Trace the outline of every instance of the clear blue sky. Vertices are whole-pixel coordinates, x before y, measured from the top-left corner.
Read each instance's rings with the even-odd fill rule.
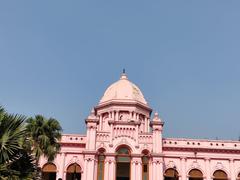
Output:
[[[85,133],[84,119],[89,113],[92,107],[96,105],[107,87],[119,78],[122,68],[125,67],[130,80],[137,84],[141,89],[152,108],[158,111],[165,122],[164,137],[175,137],[237,139],[240,134],[240,1],[223,0],[179,1],[141,1],[137,0],[109,1],[63,1],[59,0],[45,1],[21,1],[17,0],[9,1],[0,1],[0,102],[10,113],[19,113],[31,116],[35,114],[41,114],[57,118],[61,123],[65,133]]]

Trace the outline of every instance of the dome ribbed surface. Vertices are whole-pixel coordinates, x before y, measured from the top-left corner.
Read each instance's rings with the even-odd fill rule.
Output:
[[[100,101],[100,104],[103,103],[113,100],[117,100],[119,101],[123,100],[124,102],[128,100],[131,101],[136,101],[144,104],[148,104],[147,103],[141,91],[135,84],[128,80],[128,79],[125,73],[124,72],[121,76],[120,80],[119,80],[108,87]]]

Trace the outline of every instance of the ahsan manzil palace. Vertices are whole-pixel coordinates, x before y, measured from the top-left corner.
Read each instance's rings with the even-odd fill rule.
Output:
[[[240,142],[236,141],[171,138],[163,138],[162,135],[164,123],[159,117],[157,112],[152,115],[152,110],[146,101],[140,89],[133,83],[128,78],[124,71],[119,80],[108,87],[98,104],[90,113],[85,121],[87,130],[86,135],[74,134],[63,134],[61,141],[61,150],[54,161],[50,163],[43,156],[39,162],[42,169],[42,179],[47,180],[147,180],[240,180]]]

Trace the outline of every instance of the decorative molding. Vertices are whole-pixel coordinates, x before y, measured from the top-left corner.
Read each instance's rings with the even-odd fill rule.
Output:
[[[220,162],[217,162],[216,166],[214,167],[219,170],[223,170],[224,169],[224,165]]]
[[[191,165],[190,166],[191,169],[201,169],[200,166],[200,165],[197,161],[193,161]]]
[[[190,147],[188,148],[176,146],[174,147],[166,147],[166,145],[163,145],[163,150],[166,151],[174,151],[189,152],[193,152],[195,151],[200,152],[204,152],[219,153],[234,154],[240,154],[240,150],[238,149],[222,149],[206,148],[202,148],[200,147],[196,148],[192,147],[192,148]]]
[[[176,167],[176,165],[174,161],[168,161],[167,166],[166,164],[166,169],[172,168]]]

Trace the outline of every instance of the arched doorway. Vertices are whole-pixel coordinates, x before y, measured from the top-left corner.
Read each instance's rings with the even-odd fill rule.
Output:
[[[69,165],[67,169],[66,176],[66,180],[81,180],[81,167],[76,163]]]
[[[126,147],[121,147],[117,150],[116,155],[117,153],[116,160],[116,180],[130,180],[130,160],[131,162],[130,155],[130,150]]]
[[[218,170],[214,172],[213,176],[213,180],[227,180],[228,179],[227,175],[224,171],[220,170]]]
[[[164,174],[164,180],[178,180],[179,178],[179,176],[177,170],[174,168],[170,168],[166,170]]]
[[[149,152],[148,150],[144,150],[143,152],[142,150],[142,180],[149,180]]]
[[[44,165],[42,169],[42,180],[56,180],[56,169],[57,169],[55,165],[52,163],[48,163]]]
[[[203,175],[201,171],[197,169],[192,169],[189,173],[189,180],[203,180]]]

